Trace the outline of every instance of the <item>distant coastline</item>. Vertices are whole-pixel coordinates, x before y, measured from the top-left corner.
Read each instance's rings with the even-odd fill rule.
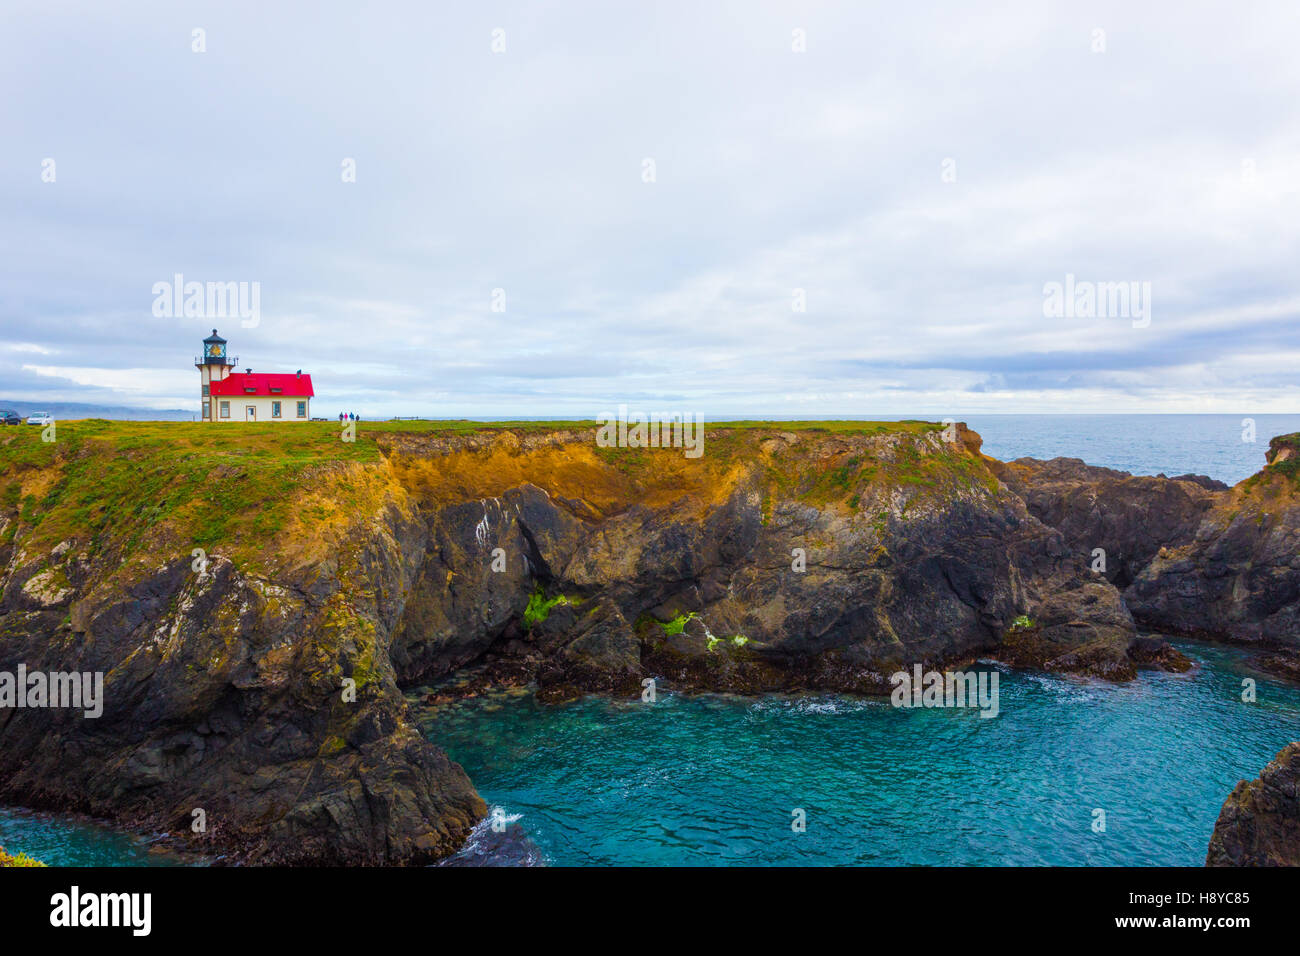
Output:
[[[128,406],[113,406],[88,403],[21,401],[0,398],[0,409],[11,409],[25,416],[41,411],[50,413],[55,419],[71,419],[100,418],[112,420],[147,421],[188,421],[197,420],[197,412],[175,409],[136,408]]]

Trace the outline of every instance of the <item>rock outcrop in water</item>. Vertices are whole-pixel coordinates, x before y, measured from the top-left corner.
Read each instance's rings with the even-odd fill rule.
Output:
[[[705,457],[686,460],[677,449],[597,448],[591,427],[369,425],[348,445],[329,426],[235,430],[197,425],[65,423],[51,446],[25,431],[0,435],[0,670],[102,671],[106,698],[98,720],[68,710],[0,709],[0,799],[38,807],[76,810],[187,834],[202,810],[204,848],[259,862],[421,863],[454,853],[486,810],[462,770],[415,730],[401,691],[474,667],[477,681],[536,682],[549,700],[589,691],[636,695],[650,676],[684,687],[745,691],[809,688],[854,692],[884,691],[889,673],[915,663],[942,667],[989,655],[1022,666],[1129,680],[1140,666],[1179,668],[1181,657],[1161,641],[1139,637],[1117,584],[1131,595],[1175,540],[1196,542],[1226,492],[1203,480],[1130,479],[1026,462],[1005,466],[981,455],[975,433],[919,423],[711,427]],[[1092,481],[1108,501],[1094,526],[1111,536],[1119,564],[1105,576],[1089,570],[1093,518],[1077,488]],[[1155,507],[1161,517],[1144,536],[1131,516]],[[1244,600],[1233,613],[1249,616],[1272,605]]]
[[[1216,823],[1206,859],[1206,866],[1300,866],[1300,743],[1292,743],[1282,750],[1255,781],[1241,781],[1226,800]]]

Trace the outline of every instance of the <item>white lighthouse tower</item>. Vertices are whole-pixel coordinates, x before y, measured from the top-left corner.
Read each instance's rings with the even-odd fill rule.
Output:
[[[215,327],[211,335],[203,340],[203,354],[195,360],[196,367],[200,370],[201,386],[202,418],[206,421],[212,421],[212,402],[210,398],[212,383],[224,380],[238,363],[238,358],[230,358],[227,354],[227,340],[219,336]]]

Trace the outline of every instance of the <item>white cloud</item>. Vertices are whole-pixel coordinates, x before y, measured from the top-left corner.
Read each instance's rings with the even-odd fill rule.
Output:
[[[22,369],[43,377],[62,379],[76,385],[142,396],[180,393],[197,384],[197,380],[191,375],[173,370],[140,368],[128,369],[113,369],[89,367],[65,367],[24,364]]]
[[[68,400],[198,404],[192,356],[215,324],[245,367],[312,371],[322,408],[358,408],[364,414],[589,414],[622,399],[755,414],[1186,410],[1293,407],[1300,306],[1300,133],[1291,120],[1300,67],[1290,3],[1222,4],[1042,4],[871,8],[845,1],[796,10],[780,4],[574,4],[542,14],[522,1],[501,5],[490,24],[507,29],[507,53],[491,54],[488,27],[475,10],[398,2],[355,16],[327,5],[311,18],[241,0],[206,9],[209,52],[197,56],[161,1],[104,17],[96,7],[17,5],[0,40],[0,79],[24,93],[0,104],[6,140],[0,170],[0,379],[5,391]],[[1091,281],[1151,281],[1153,323],[1045,320],[1041,288],[1069,272]],[[196,281],[259,281],[263,321],[250,330],[229,319],[155,320],[150,286],[179,272]],[[808,52],[790,52],[792,27],[807,29]],[[40,159],[57,159],[57,182],[40,182]],[[1107,29],[1107,52],[1090,52],[1092,28]],[[640,181],[645,156],[656,158],[658,182]],[[356,158],[357,182],[340,181],[343,158]],[[808,312],[790,311],[793,289],[806,289]],[[505,289],[507,311],[490,311],[494,288]],[[944,183],[940,163],[952,157],[958,178]],[[23,355],[57,355],[59,363],[24,364]]]

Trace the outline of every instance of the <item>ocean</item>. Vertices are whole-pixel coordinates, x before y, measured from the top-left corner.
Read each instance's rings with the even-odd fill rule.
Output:
[[[1300,431],[1300,415],[972,415],[961,419],[984,438],[983,452],[999,459],[1073,457],[1097,465],[1141,475],[1164,475],[1201,474],[1233,485],[1263,468],[1270,437]]]
[[[1201,866],[1221,804],[1239,779],[1254,777],[1286,743],[1300,738],[1300,689],[1251,670],[1241,650],[1181,642],[1176,645],[1200,664],[1191,674],[1145,673],[1124,685],[999,669],[1001,711],[993,720],[972,709],[894,709],[887,700],[820,695],[758,698],[663,694],[652,704],[589,698],[561,705],[539,705],[530,693],[504,692],[440,707],[425,716],[423,730],[461,764],[509,831],[494,841],[485,822],[468,849],[479,864],[539,861],[554,865],[1026,865]],[[1245,676],[1257,681],[1257,703],[1240,700]],[[793,828],[801,809],[805,828]]]

